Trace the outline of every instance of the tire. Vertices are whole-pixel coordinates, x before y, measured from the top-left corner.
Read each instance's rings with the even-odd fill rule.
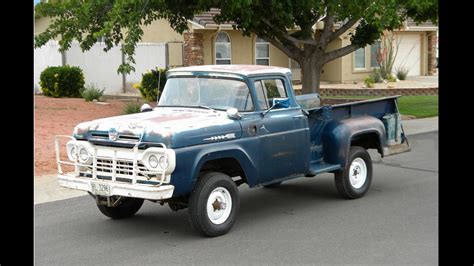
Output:
[[[362,197],[369,189],[372,179],[372,175],[373,171],[372,166],[372,161],[369,154],[366,149],[358,146],[352,146],[350,149],[346,166],[344,170],[335,173],[335,182],[338,193],[341,197],[349,199],[354,199]]]
[[[282,184],[281,180],[280,182],[274,183],[268,185],[262,186],[265,188],[269,189],[281,187],[279,186]]]
[[[144,200],[143,199],[133,198],[123,198],[117,207],[109,207],[105,205],[97,205],[99,209],[104,215],[113,219],[118,219],[127,218],[132,216],[137,213],[143,204]]]
[[[228,175],[217,172],[210,172],[200,176],[194,189],[189,197],[188,216],[192,227],[201,234],[206,236],[213,237],[219,236],[227,233],[232,227],[236,219],[240,205],[240,201],[237,187],[234,181]]]

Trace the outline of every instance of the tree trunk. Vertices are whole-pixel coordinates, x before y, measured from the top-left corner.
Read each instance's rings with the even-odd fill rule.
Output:
[[[323,65],[322,60],[323,62],[324,58],[319,58],[314,55],[308,58],[304,58],[302,63],[300,63],[301,67],[302,77],[302,94],[318,93],[320,85],[320,81],[321,73]]]

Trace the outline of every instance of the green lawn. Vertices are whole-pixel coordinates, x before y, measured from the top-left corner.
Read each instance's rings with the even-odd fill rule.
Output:
[[[430,117],[434,116],[438,116],[438,96],[402,96],[398,99],[398,103],[399,109],[401,114],[414,116],[418,118]],[[367,96],[336,96],[327,98],[345,98],[364,99],[368,99],[379,98],[381,97]]]

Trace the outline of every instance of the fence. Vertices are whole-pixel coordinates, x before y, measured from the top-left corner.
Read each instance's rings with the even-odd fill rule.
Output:
[[[107,95],[114,95],[133,91],[132,85],[141,81],[141,74],[156,67],[163,68],[167,66],[168,58],[168,51],[166,43],[138,43],[135,52],[135,72],[125,75],[117,73],[118,66],[125,60],[120,47],[114,47],[110,50],[106,52],[102,51],[105,47],[105,43],[96,43],[90,50],[83,52],[77,42],[72,44],[70,48],[64,54],[65,63],[72,66],[78,66],[83,70],[86,84],[94,84],[100,88],[104,88]],[[42,71],[48,66],[58,66],[62,65],[62,57],[60,52],[58,51],[59,45],[56,41],[51,41],[42,47],[34,50],[34,77],[35,87],[39,82],[39,78]]]

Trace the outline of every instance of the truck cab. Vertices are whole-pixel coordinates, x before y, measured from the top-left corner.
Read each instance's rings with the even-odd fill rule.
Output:
[[[72,136],[56,136],[56,145],[59,181],[62,186],[87,191],[95,200],[100,211],[107,216],[116,219],[131,217],[139,210],[144,200],[167,204],[175,211],[187,208],[191,225],[199,232],[208,236],[218,236],[228,232],[236,220],[239,207],[238,185],[246,184],[250,187],[272,188],[287,180],[300,177],[312,177],[322,173],[334,173],[336,187],[341,196],[350,199],[362,197],[369,189],[372,177],[372,162],[366,149],[375,149],[383,156],[409,151],[408,141],[402,129],[396,100],[397,96],[340,105],[321,106],[319,95],[315,94],[296,96],[292,87],[290,70],[285,68],[250,65],[211,65],[179,68],[169,70],[165,87],[156,107],[148,112],[89,121],[76,126]],[[68,172],[61,168],[66,165],[73,168]],[[60,139],[66,139],[67,143],[61,146]]]

